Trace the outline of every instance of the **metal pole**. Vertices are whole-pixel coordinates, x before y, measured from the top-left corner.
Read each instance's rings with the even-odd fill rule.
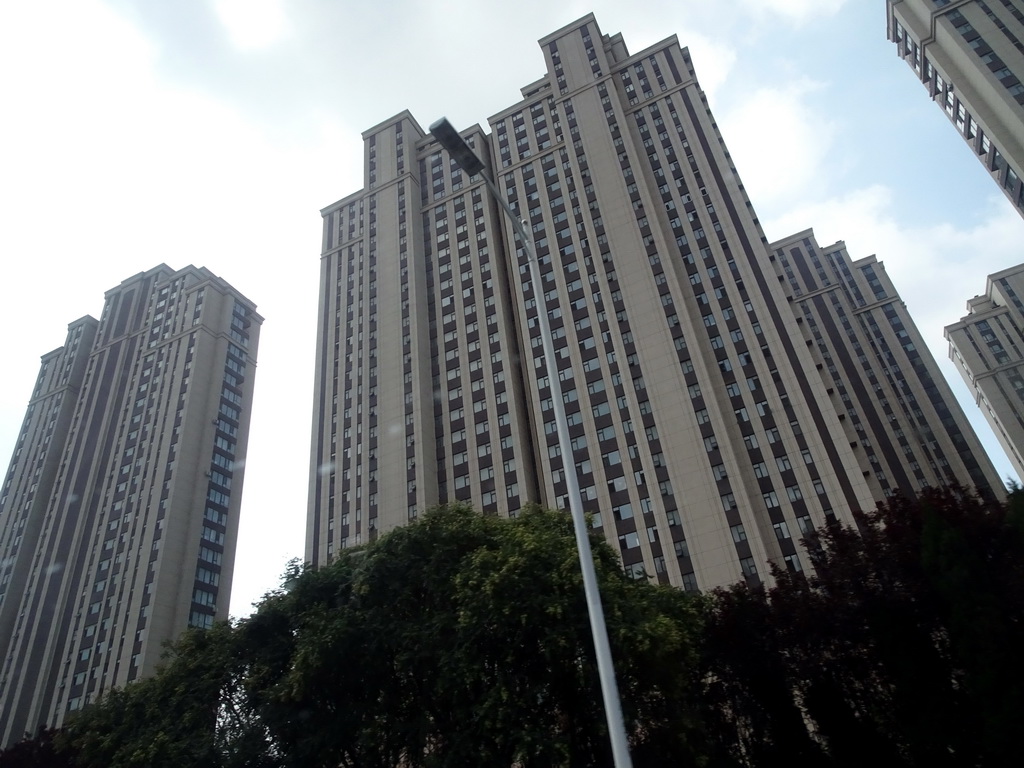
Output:
[[[576,465],[574,460],[556,358],[551,336],[547,307],[543,295],[540,271],[531,236],[485,170],[479,171],[491,194],[508,216],[527,256],[536,304],[538,322],[555,416],[558,437],[585,594],[615,768],[632,768],[631,760],[605,620],[582,501]]]

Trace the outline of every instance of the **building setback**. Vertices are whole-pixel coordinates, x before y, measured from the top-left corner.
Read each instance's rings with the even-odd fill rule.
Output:
[[[825,394],[836,403],[846,433],[875,499],[898,493],[910,496],[925,487],[957,482],[990,493],[1001,486],[1000,480],[881,263],[873,255],[853,262],[842,242],[821,248],[809,229],[772,244],[775,271],[786,292],[807,345],[813,352]]]
[[[100,321],[87,316],[70,324],[66,345],[44,356],[0,497],[0,743],[7,745],[42,725],[59,726],[68,712],[78,709],[105,691],[153,673],[167,642],[189,626],[206,627],[227,616],[260,323],[253,304],[208,270],[191,267],[176,271],[162,265],[130,278],[107,293]]]
[[[1024,264],[988,276],[986,293],[967,301],[967,314],[959,322],[946,327],[945,335],[949,343],[950,356],[973,393],[978,404],[1019,476],[1024,476],[1024,345]]]
[[[1024,216],[1024,61],[1024,4],[1019,0],[886,0],[888,39],[896,44],[900,55],[914,71],[928,91],[984,165],[1020,214]]]
[[[842,398],[832,397],[815,369],[820,359],[805,341],[806,321],[790,309],[791,287],[780,282],[770,249],[693,71],[688,52],[673,37],[630,56],[620,35],[602,35],[592,14],[540,40],[548,71],[522,90],[522,100],[491,118],[489,134],[476,125],[462,132],[533,232],[544,280],[533,286],[524,254],[479,177],[467,178],[406,111],[364,132],[365,188],[322,210],[324,224],[306,557],[314,566],[413,518],[438,501],[464,499],[485,512],[513,515],[528,501],[566,509],[566,486],[548,384],[550,374],[560,377],[585,506],[630,573],[693,590],[768,577],[770,563],[799,570],[801,533],[873,505],[882,480],[863,475],[870,464],[867,447],[850,437]],[[535,320],[538,307],[550,317],[559,370],[547,372]]]

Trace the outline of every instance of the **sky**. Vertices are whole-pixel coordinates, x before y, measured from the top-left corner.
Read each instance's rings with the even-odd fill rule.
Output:
[[[479,123],[520,99],[520,89],[545,73],[538,39],[593,10],[604,34],[622,33],[631,53],[673,35],[690,48],[697,74],[769,240],[812,227],[821,245],[844,239],[854,259],[875,254],[882,261],[1003,478],[1016,476],[949,359],[942,328],[963,316],[967,299],[984,291],[986,275],[1024,261],[1024,224],[885,36],[885,0],[609,0],[497,3],[486,0],[174,0],[51,0],[0,3],[0,323],[4,374],[0,381],[0,467],[10,458],[42,354],[63,345],[68,323],[84,315],[99,316],[105,291],[157,264],[206,266],[254,301],[265,320],[261,336],[231,613],[240,617],[278,583],[289,559],[303,556],[321,231],[320,209],[362,187],[362,131],[408,108],[424,128],[444,114],[459,128]]]

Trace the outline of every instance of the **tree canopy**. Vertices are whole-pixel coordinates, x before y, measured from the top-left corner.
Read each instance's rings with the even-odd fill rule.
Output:
[[[452,504],[361,549],[343,551],[331,566],[315,571],[298,568],[244,620],[184,634],[156,676],[103,696],[64,725],[0,753],[0,768],[49,765],[286,768],[294,766],[447,768],[457,766],[610,766],[611,759],[571,523],[564,513],[531,509],[512,521],[482,515]],[[813,573],[775,572],[771,588],[734,587],[699,597],[625,576],[615,553],[596,537],[592,543],[635,765],[758,768],[784,764],[837,768],[873,760],[894,766],[1002,766],[1016,761],[1015,720],[1024,709],[1024,669],[1018,651],[1024,636],[1024,510],[1019,492],[1000,504],[952,488],[926,491],[917,499],[894,499],[858,517],[856,528],[833,525],[807,540]]]
[[[483,516],[464,506],[452,504],[359,550],[344,551],[329,567],[292,573],[282,590],[266,597],[251,617],[207,631],[190,631],[174,646],[160,674],[110,694],[72,719],[57,738],[86,766],[375,766],[386,767],[611,765],[607,734],[571,520],[563,513],[531,509],[512,520]],[[679,591],[626,578],[613,550],[594,538],[597,567],[633,747],[647,765],[695,766],[695,675],[700,616],[694,600]]]
[[[1024,710],[1024,662],[1019,651],[1024,641],[1024,498],[1015,490],[1006,503],[986,502],[958,488],[924,490],[918,499],[895,498],[857,517],[857,529],[835,525],[810,539],[813,576],[777,571],[772,589],[750,589],[742,585],[717,593],[708,605],[703,663],[709,674],[705,712],[716,721],[707,730],[723,753],[748,766],[775,765],[788,757],[803,765],[851,766],[877,760],[888,766],[1005,766],[1019,760],[1015,721]]]

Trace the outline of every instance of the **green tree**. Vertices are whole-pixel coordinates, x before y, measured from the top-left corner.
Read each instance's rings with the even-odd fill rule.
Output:
[[[84,766],[209,766],[216,768],[522,766],[610,766],[607,736],[572,528],[565,514],[530,508],[514,521],[483,516],[454,504],[359,549],[343,551],[330,566],[316,571],[292,568],[282,589],[266,597],[251,618],[183,636],[156,676],[108,694],[54,734],[47,732],[0,755],[0,765],[43,766],[48,755]],[[829,768],[875,763],[894,766],[1001,766],[1016,763],[1015,721],[1024,709],[1024,665],[1018,652],[1024,639],[1024,499],[1017,491],[1002,505],[955,489],[927,490],[917,499],[893,499],[857,517],[857,528],[831,525],[808,540],[814,575],[775,572],[771,589],[738,586],[701,598],[625,577],[616,554],[601,541],[592,542],[633,755],[637,765],[757,768],[785,764]]]
[[[70,719],[56,740],[59,746],[76,756],[77,763],[86,766],[178,768],[185,766],[250,766],[273,765],[272,753],[267,749],[261,724],[246,711],[241,688],[246,663],[239,637],[228,623],[219,623],[209,630],[188,630],[174,645],[157,675],[107,693],[96,705],[87,707]]]
[[[68,753],[59,749],[56,744],[57,730],[49,728],[41,728],[34,737],[27,737],[4,750],[0,750],[0,768],[73,768],[74,764],[72,756]]]
[[[513,521],[482,516],[461,505],[439,510],[318,572],[302,574],[288,593],[275,596],[238,629],[264,633],[272,623],[294,643],[290,652],[263,666],[261,689],[277,692],[258,709],[288,765],[459,766],[468,764],[542,766],[610,764],[605,725],[571,523],[564,514],[530,509]],[[650,765],[694,764],[696,735],[693,676],[698,615],[686,594],[626,578],[613,552],[595,539],[598,571],[634,749],[652,753]]]
[[[927,489],[917,499],[895,498],[857,517],[857,529],[832,524],[810,541],[814,576],[775,572],[776,586],[763,591],[738,587],[717,594],[709,614],[704,658],[709,690],[717,702],[710,739],[743,766],[771,765],[787,752],[808,759],[803,764],[851,766],[873,761],[895,766],[1000,766],[1016,763],[1015,720],[1024,705],[1024,668],[1017,650],[1024,639],[1024,544],[1019,492],[1007,504],[981,499],[959,488]]]
[[[363,548],[343,551],[331,565],[319,570],[292,570],[281,590],[265,597],[251,618],[182,637],[158,675],[107,695],[71,720],[57,739],[84,766],[269,766],[431,767],[612,765],[571,521],[564,513],[529,509],[513,520],[483,516],[460,504],[435,510]],[[700,765],[702,744],[696,702],[700,621],[697,601],[680,591],[626,578],[615,553],[594,536],[595,557],[631,742],[638,763],[649,767]]]

